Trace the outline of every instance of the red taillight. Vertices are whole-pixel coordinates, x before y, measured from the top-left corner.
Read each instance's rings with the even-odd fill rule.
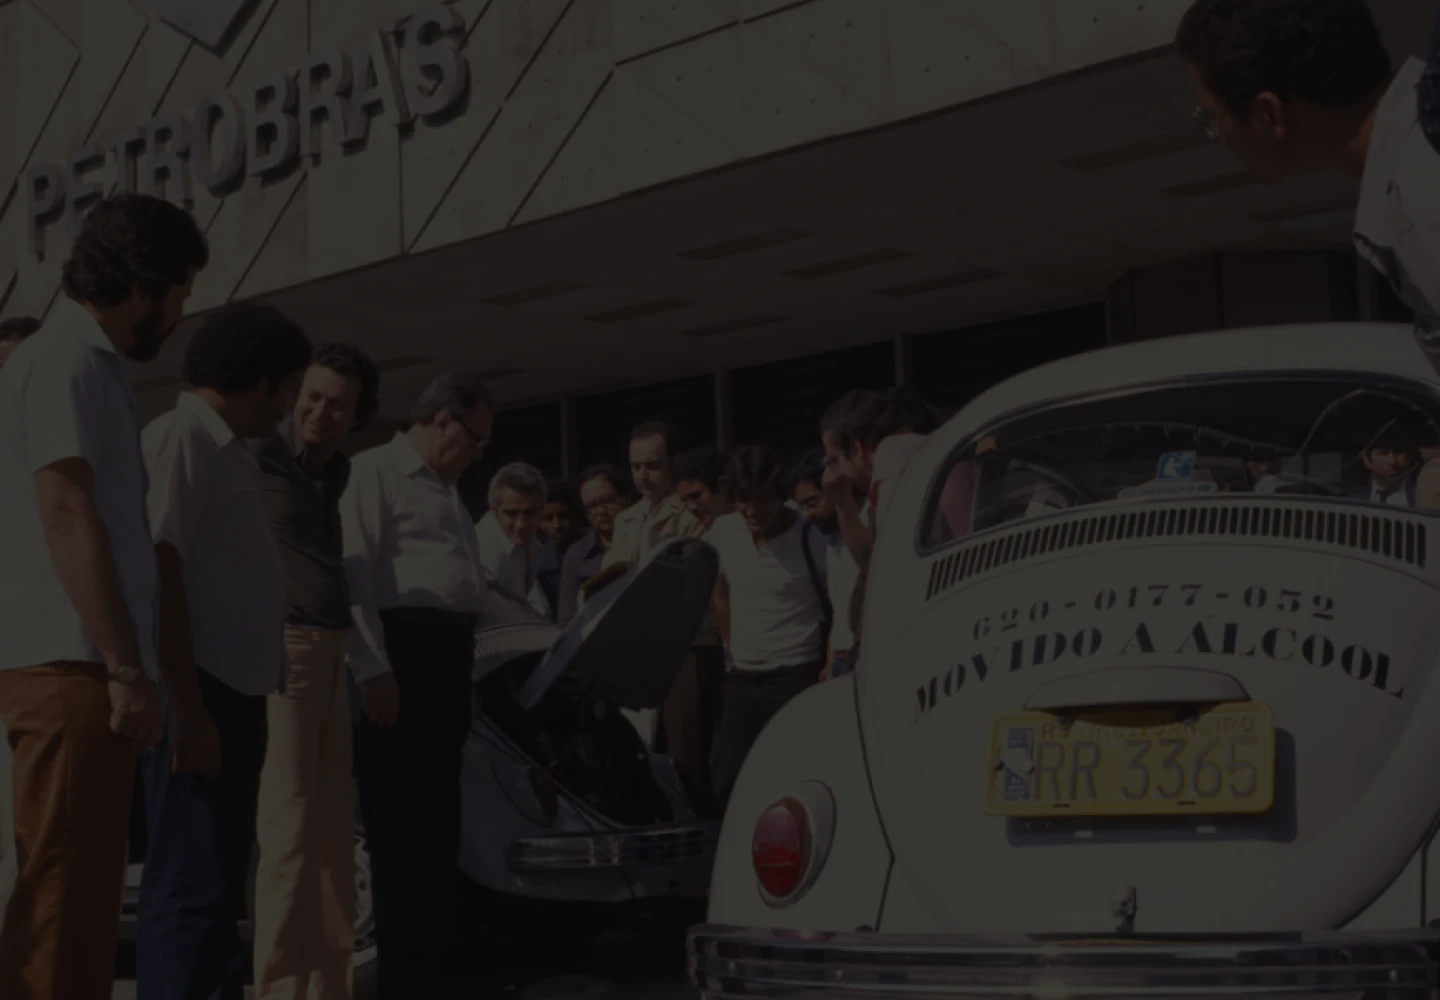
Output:
[[[768,895],[783,900],[796,891],[805,875],[810,861],[811,839],[807,814],[801,804],[793,799],[784,799],[768,808],[757,822],[752,839],[752,860],[757,880]]]
[[[537,767],[530,767],[529,774],[531,784],[537,800],[545,814],[547,823],[553,823],[558,816],[559,806],[559,798],[558,787],[554,777],[547,772]]]

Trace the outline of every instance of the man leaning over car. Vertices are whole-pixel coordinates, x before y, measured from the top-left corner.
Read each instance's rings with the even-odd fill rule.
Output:
[[[487,590],[472,519],[455,486],[466,468],[482,458],[491,437],[494,410],[491,394],[477,376],[453,374],[435,378],[411,411],[411,426],[387,444],[356,455],[341,506],[345,565],[354,631],[350,645],[351,666],[362,689],[363,715],[355,735],[356,775],[372,865],[380,999],[401,1000],[438,996],[440,964],[449,945],[454,913],[460,824],[461,755],[470,720],[470,681],[474,658],[474,635]]]

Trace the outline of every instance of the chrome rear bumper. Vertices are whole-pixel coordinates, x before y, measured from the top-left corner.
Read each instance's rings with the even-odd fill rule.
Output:
[[[1029,998],[1049,1000],[1117,998],[1310,997],[1363,994],[1366,1000],[1430,1000],[1440,984],[1440,931],[1307,934],[1226,938],[1094,938],[907,936],[880,934],[803,934],[706,925],[691,930],[688,957],[691,980],[706,999],[832,997],[863,998]]]
[[[647,866],[677,865],[693,862],[707,862],[713,859],[718,835],[718,824],[710,823],[633,830],[560,835],[555,837],[517,839],[510,847],[508,863],[512,872],[547,873],[620,869]]]

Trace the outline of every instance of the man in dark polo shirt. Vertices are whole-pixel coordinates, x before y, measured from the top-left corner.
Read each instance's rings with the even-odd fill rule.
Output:
[[[255,898],[254,982],[261,996],[349,998],[356,903],[353,838],[352,729],[344,664],[351,618],[343,560],[339,499],[348,482],[350,462],[338,448],[346,433],[363,428],[378,407],[379,372],[371,359],[356,347],[341,343],[321,346],[307,371],[291,417],[258,450],[268,514],[285,562],[287,581],[286,649],[290,666],[283,689],[269,697],[267,751],[262,778],[257,829],[260,851]]]

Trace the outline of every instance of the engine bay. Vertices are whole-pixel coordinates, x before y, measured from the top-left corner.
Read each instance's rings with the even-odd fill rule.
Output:
[[[539,767],[549,774],[569,794],[614,822],[638,826],[664,823],[674,819],[674,808],[653,774],[648,751],[638,732],[616,705],[596,696],[586,681],[568,675],[558,680],[532,710],[522,708],[518,692],[544,655],[537,653],[519,658],[481,679],[474,688],[480,710]]]

